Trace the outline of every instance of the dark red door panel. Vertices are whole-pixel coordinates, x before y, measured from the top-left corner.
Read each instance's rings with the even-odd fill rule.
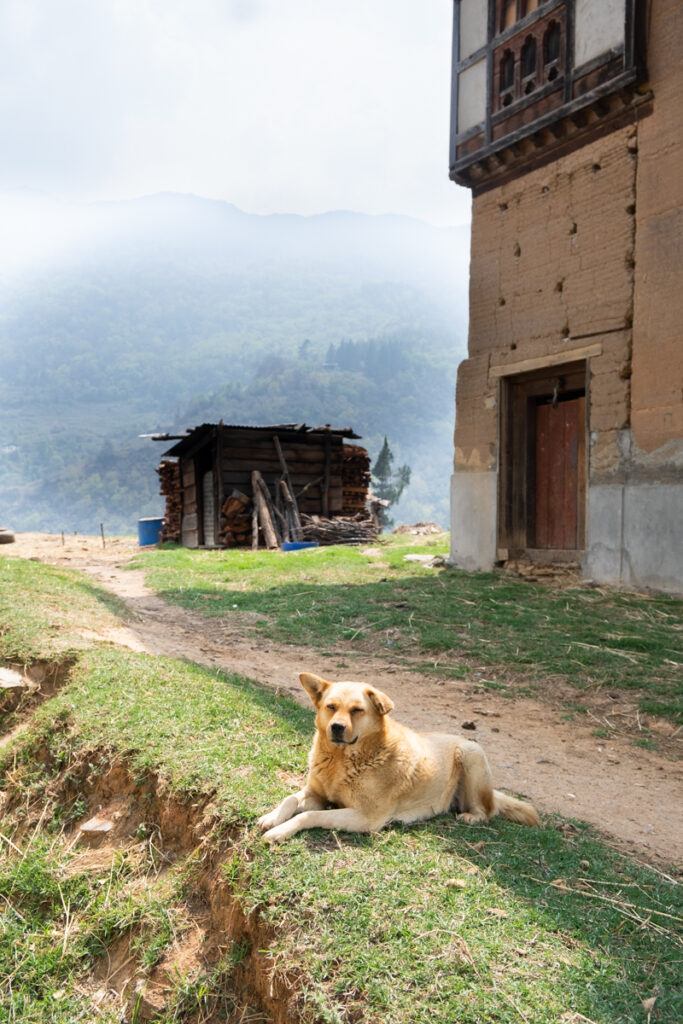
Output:
[[[581,546],[579,522],[579,502],[583,492],[584,454],[583,434],[584,428],[584,397],[557,402],[556,406],[546,402],[536,406],[535,439],[535,547],[551,549],[575,549]]]

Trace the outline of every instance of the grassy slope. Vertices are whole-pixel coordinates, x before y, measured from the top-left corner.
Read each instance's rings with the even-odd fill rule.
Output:
[[[655,1021],[675,1021],[683,1012],[675,990],[680,948],[671,928],[682,913],[677,889],[655,872],[637,867],[607,848],[582,826],[552,820],[536,831],[497,821],[485,828],[464,828],[447,815],[415,828],[393,828],[371,838],[308,833],[275,850],[261,845],[252,822],[290,787],[281,774],[303,771],[312,722],[310,713],[239,678],[172,661],[103,648],[82,654],[69,685],[38,711],[31,735],[2,759],[10,784],[42,792],[45,771],[30,754],[37,744],[49,745],[53,772],[93,749],[125,755],[135,772],[157,771],[169,787],[187,795],[211,789],[224,819],[238,826],[237,850],[224,866],[245,909],[256,909],[275,927],[276,943],[263,953],[302,973],[307,1018],[320,1020],[420,1024],[581,1020],[580,1014],[602,1024],[646,1020],[640,1000],[657,995]],[[114,887],[113,908],[97,902],[95,882],[77,875],[65,886],[57,857],[36,846],[22,859],[8,848],[0,873],[0,890],[7,927],[0,942],[7,1010],[4,1019],[65,1024],[87,1010],[77,991],[79,974],[95,953],[138,914],[153,918],[148,940],[153,950],[183,922],[167,923],[162,895],[152,893],[142,909],[132,906],[124,888]],[[29,563],[20,575],[21,587],[33,593],[36,624],[58,603],[83,600],[82,583]],[[23,628],[20,642],[40,646],[40,628],[32,636]],[[64,823],[58,812],[46,826],[57,837]],[[64,946],[66,906],[76,924]],[[14,629],[10,624],[2,642],[12,650]],[[95,614],[100,604],[94,595],[84,613]],[[60,592],[51,596],[52,578]]]
[[[6,662],[27,663],[38,659],[59,657],[83,645],[82,630],[102,630],[120,625],[120,616],[124,616],[124,605],[112,595],[83,576],[67,570],[38,565],[28,560],[0,557],[0,658]]]
[[[464,675],[475,660],[477,667],[516,669],[539,681],[550,675],[560,676],[579,687],[637,690],[640,710],[683,722],[683,602],[667,596],[650,597],[588,588],[556,589],[538,586],[499,575],[432,570],[403,560],[411,552],[445,554],[445,541],[413,546],[400,536],[383,543],[380,556],[366,556],[359,549],[334,548],[288,555],[239,551],[201,552],[178,548],[155,551],[139,556],[150,584],[167,599],[207,615],[224,616],[234,610],[262,612],[268,618],[254,627],[277,639],[322,647],[335,642],[370,646],[371,651],[395,658],[404,655],[438,664],[439,672]]]

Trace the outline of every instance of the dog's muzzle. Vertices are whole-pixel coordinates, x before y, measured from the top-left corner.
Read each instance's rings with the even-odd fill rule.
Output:
[[[357,737],[352,740],[344,740],[344,734],[345,728],[343,724],[339,723],[332,723],[330,730],[331,739],[335,744],[344,745],[351,745],[355,743],[357,739]]]

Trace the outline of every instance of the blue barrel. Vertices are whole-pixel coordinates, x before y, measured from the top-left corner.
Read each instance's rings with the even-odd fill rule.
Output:
[[[153,517],[138,519],[138,540],[139,546],[149,546],[158,544],[163,522],[163,518]]]

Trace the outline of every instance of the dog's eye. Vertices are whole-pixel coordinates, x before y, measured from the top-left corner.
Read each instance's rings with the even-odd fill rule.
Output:
[[[354,715],[364,713],[364,709],[362,708],[354,708],[352,709],[351,710],[351,714]]]
[[[334,712],[336,710],[336,706],[332,704],[327,704],[326,707],[329,710]]]

